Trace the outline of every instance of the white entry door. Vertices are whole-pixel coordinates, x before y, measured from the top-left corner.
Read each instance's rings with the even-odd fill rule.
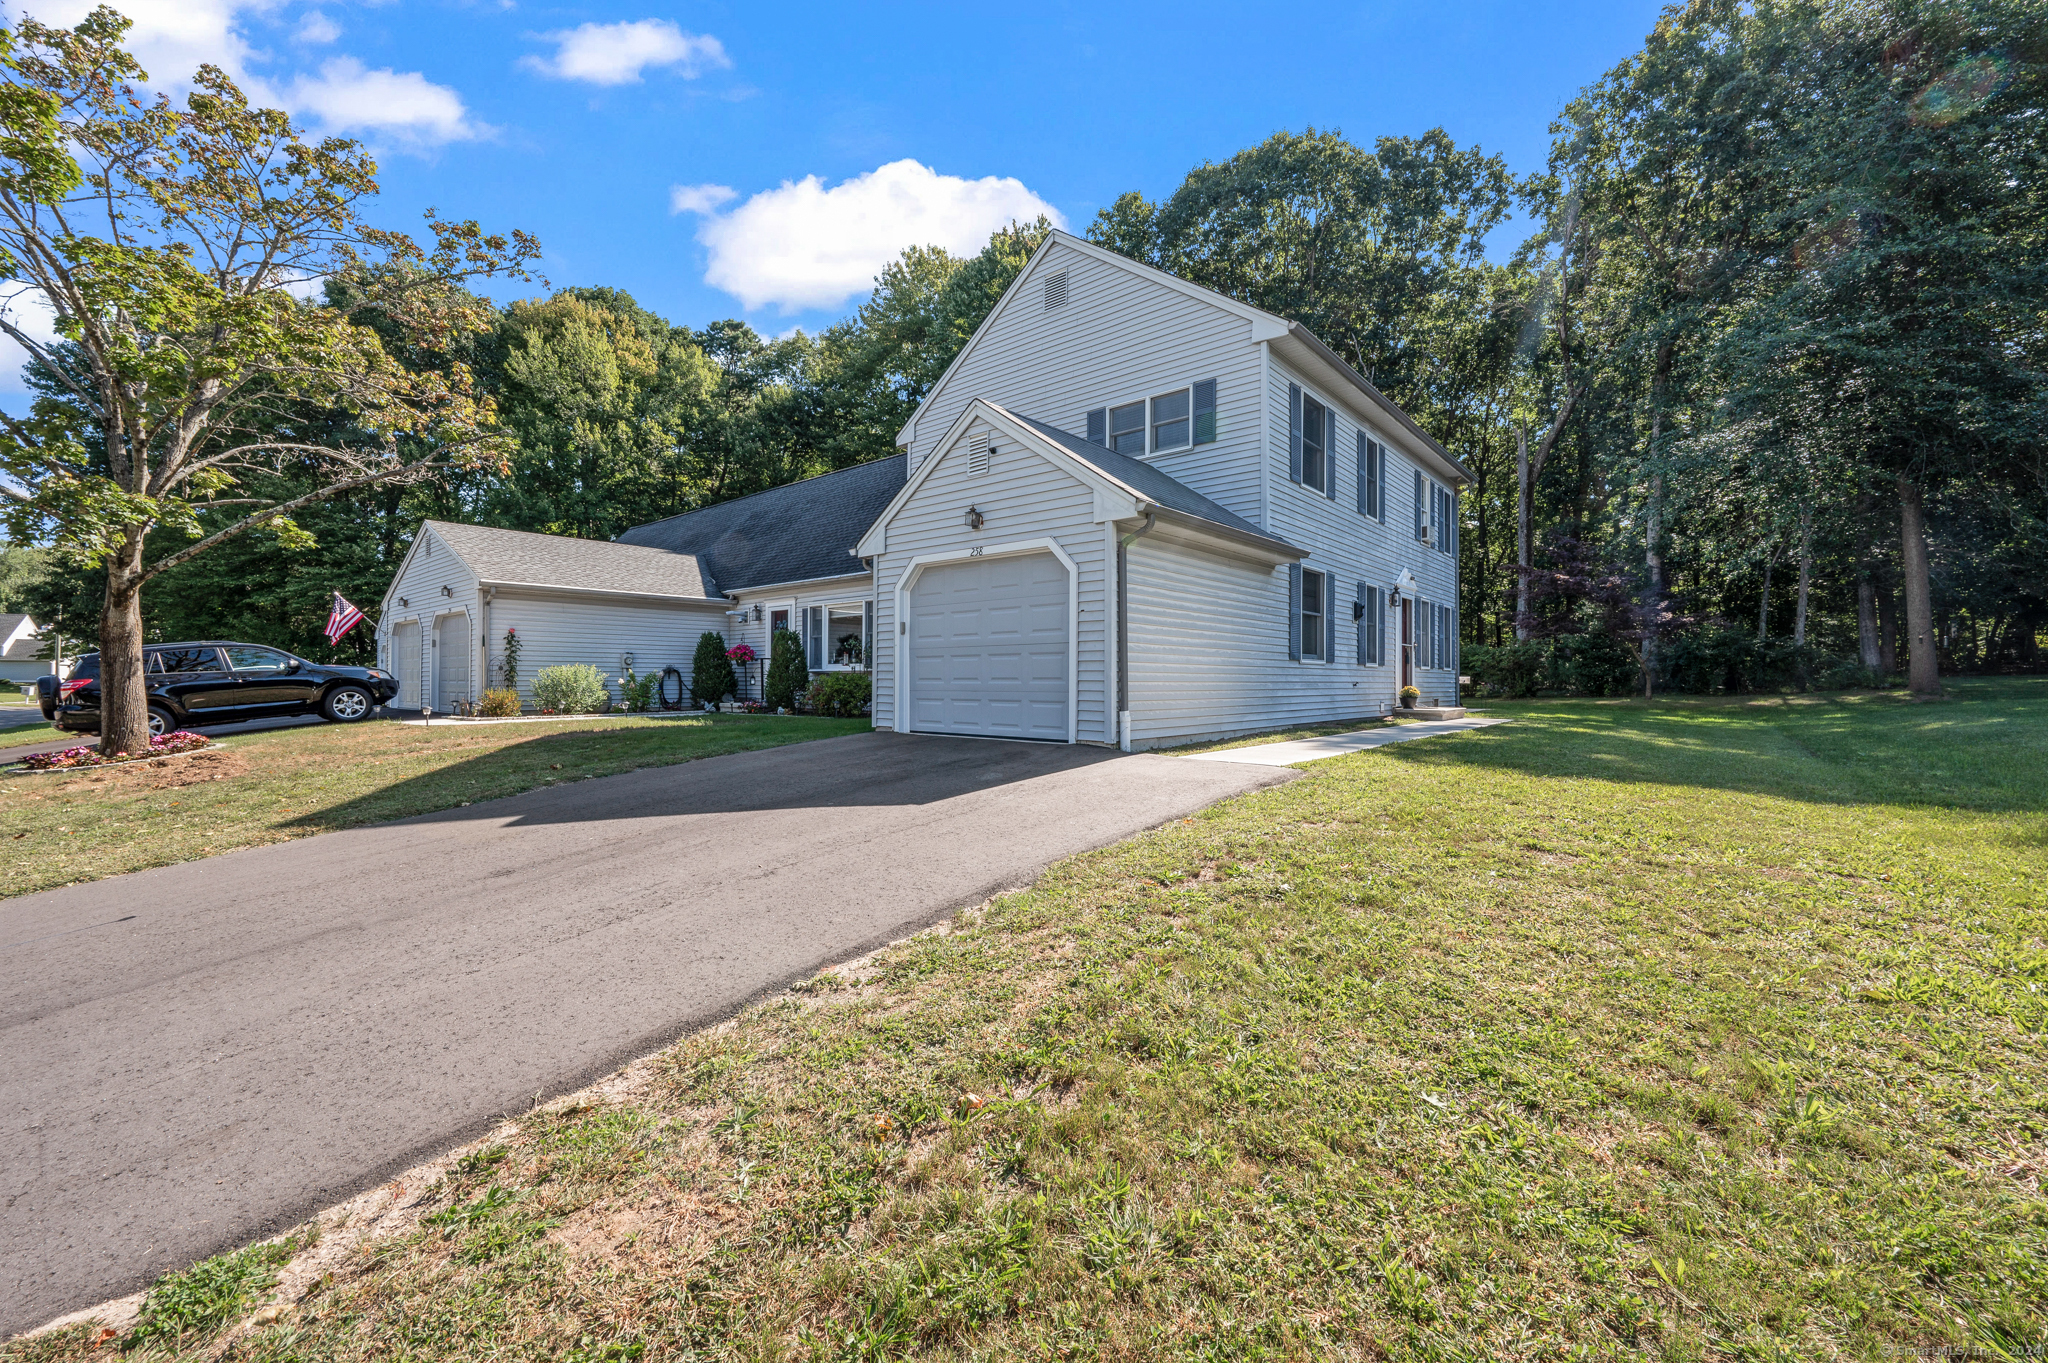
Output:
[[[465,613],[440,616],[435,622],[436,699],[434,707],[437,711],[448,712],[454,710],[456,701],[470,699],[469,672],[468,618]]]
[[[416,711],[420,706],[421,688],[421,639],[418,621],[404,621],[393,626],[391,650],[392,669],[400,684],[400,690],[390,703],[391,709]]]
[[[1070,592],[1067,568],[1050,553],[1036,553],[996,558],[974,559],[926,567],[912,586],[907,613],[909,625],[908,667],[910,727],[916,731],[1065,741],[1069,738]]]

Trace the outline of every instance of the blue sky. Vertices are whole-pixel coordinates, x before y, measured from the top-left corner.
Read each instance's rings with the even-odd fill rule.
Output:
[[[361,137],[379,150],[385,192],[373,215],[389,226],[416,223],[423,208],[539,235],[551,284],[613,284],[677,323],[740,315],[770,334],[829,323],[855,306],[878,265],[916,240],[970,248],[997,221],[1044,206],[1078,231],[1123,190],[1168,194],[1195,163],[1225,157],[1281,128],[1336,127],[1359,142],[1441,125],[1458,141],[1502,153],[1517,172],[1542,165],[1549,120],[1566,98],[1637,48],[1658,13],[1649,0],[1291,7],[1066,4],[955,6],[536,4],[528,0],[398,0],[377,4],[264,0],[129,0],[137,52],[164,85],[208,59],[228,67],[258,97],[294,110],[311,128]],[[29,11],[51,23],[76,20],[87,0],[46,0]],[[19,387],[1,356],[0,392]]]

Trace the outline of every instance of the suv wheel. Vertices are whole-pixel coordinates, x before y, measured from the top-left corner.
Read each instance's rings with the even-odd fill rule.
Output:
[[[344,685],[331,690],[323,701],[322,710],[328,720],[334,722],[354,722],[365,718],[374,706],[374,701],[367,691],[353,685]]]
[[[167,710],[157,706],[150,706],[148,712],[148,721],[149,731],[152,738],[160,737],[177,729],[178,725],[173,715]]]

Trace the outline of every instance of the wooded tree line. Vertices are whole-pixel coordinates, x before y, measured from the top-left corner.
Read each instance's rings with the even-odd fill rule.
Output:
[[[1736,689],[1875,681],[1912,661],[1917,690],[1933,686],[1934,669],[2035,668],[2048,619],[2047,292],[2041,82],[2048,30],[2023,0],[1706,0],[1668,10],[1641,50],[1560,111],[1547,167],[1528,178],[1439,131],[1360,144],[1333,131],[1288,132],[1192,173],[1160,201],[1127,192],[1087,229],[1100,244],[1306,324],[1466,461],[1477,478],[1462,500],[1462,620],[1468,670],[1507,690]],[[767,340],[739,321],[678,326],[612,288],[567,289],[418,344],[418,321],[397,311],[383,332],[400,363],[461,378],[505,440],[501,453],[345,492],[292,514],[294,535],[241,535],[160,574],[143,609],[154,636],[256,638],[327,658],[319,633],[332,589],[373,608],[422,515],[600,538],[642,522],[894,452],[894,434],[1042,239],[1043,222],[1006,228],[969,259],[919,246],[889,266],[856,314],[819,334]],[[92,639],[105,593],[95,573],[50,556],[5,578],[8,601]],[[275,443],[361,421],[327,391],[279,394],[266,409]],[[273,505],[330,477],[319,455],[287,452],[237,475],[242,490]],[[79,405],[61,345],[32,376],[51,413]],[[244,513],[200,504],[191,525],[157,522],[150,538],[179,545]],[[327,303],[376,322],[392,304],[337,278]],[[1505,260],[1487,259],[1489,238],[1516,221],[1533,230]]]

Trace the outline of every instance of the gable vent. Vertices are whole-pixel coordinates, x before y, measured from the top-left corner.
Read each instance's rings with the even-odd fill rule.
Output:
[[[975,438],[970,444],[968,460],[968,473],[973,476],[985,475],[989,468],[991,449],[991,439],[985,434]]]
[[[1069,272],[1064,269],[1048,276],[1044,282],[1044,309],[1050,310],[1064,305],[1068,300]]]

